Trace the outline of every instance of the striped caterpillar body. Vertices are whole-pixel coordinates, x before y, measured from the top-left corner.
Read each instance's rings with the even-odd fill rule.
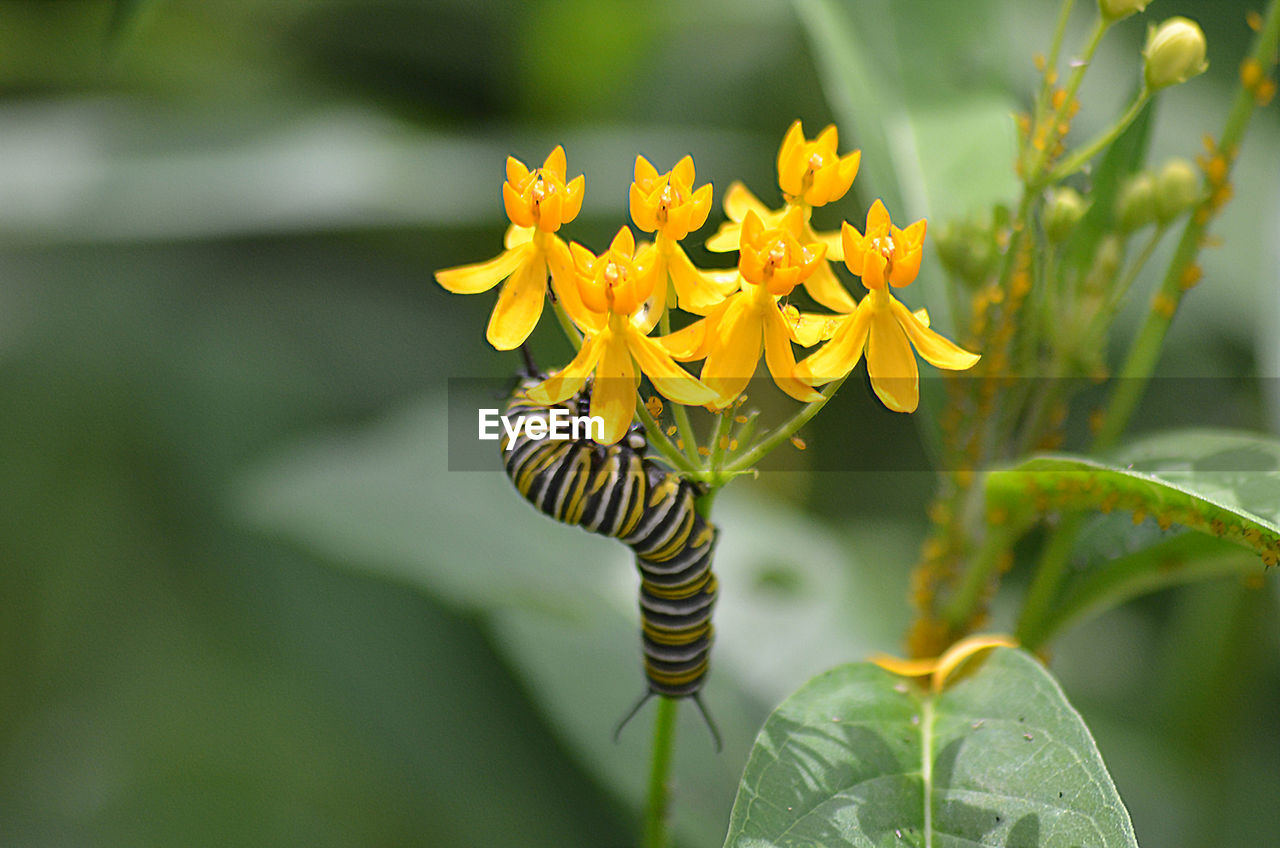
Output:
[[[648,458],[645,431],[636,426],[617,445],[601,445],[590,439],[530,439],[525,428],[502,439],[506,472],[521,495],[543,513],[596,534],[613,537],[632,548],[641,580],[639,601],[647,691],[621,724],[630,719],[649,697],[692,698],[702,712],[719,747],[719,737],[699,697],[707,675],[712,638],[711,616],[718,588],[711,566],[717,529],[695,510],[696,486]],[[563,408],[575,416],[588,413],[590,388],[556,407],[535,406],[524,393],[539,381],[531,378],[523,381],[506,406],[507,417],[548,418],[554,408]]]

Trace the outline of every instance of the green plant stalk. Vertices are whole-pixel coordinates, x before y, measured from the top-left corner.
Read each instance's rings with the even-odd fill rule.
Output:
[[[1065,89],[1062,103],[1054,112],[1050,125],[1052,129],[1051,136],[1056,137],[1057,128],[1073,101],[1093,56],[1103,37],[1110,26],[1110,22],[1099,15],[1082,57],[1074,67]],[[1048,183],[1039,177],[1054,144],[1047,137],[1044,149],[1035,152],[1031,168],[1025,169],[1025,183],[1029,190],[1038,190]],[[1030,132],[1035,133],[1035,126]]]
[[[1112,445],[1127,426],[1152,374],[1172,318],[1151,309],[1132,344],[1107,408],[1103,426],[1094,441],[1094,450],[1104,450]],[[1206,197],[1191,212],[1169,267],[1156,296],[1170,298],[1175,310],[1184,294],[1181,283],[1183,274],[1198,253],[1211,215],[1198,214],[1202,210],[1211,210],[1212,198]],[[1238,90],[1217,148],[1227,154],[1228,178],[1235,159],[1234,153],[1238,148],[1256,105],[1253,93],[1241,85]],[[1250,56],[1264,67],[1271,67],[1280,37],[1280,2],[1272,0]]]
[[[1151,97],[1149,90],[1144,86],[1129,108],[1113,126],[1097,136],[1063,160],[1044,177],[1044,185],[1056,183],[1077,172],[1094,156],[1111,143],[1133,122]]]
[[[714,433],[713,431],[709,469],[710,475],[714,478],[722,466],[729,436],[733,421],[734,407],[731,405],[718,413]]]
[[[819,412],[835,394],[846,379],[847,375],[829,384],[822,393],[822,398],[807,404],[798,411],[793,417],[753,446],[736,460],[725,466],[719,477],[726,478],[734,476],[747,470],[793,435]]]
[[[581,350],[583,342],[583,337],[571,320],[561,301],[557,297],[553,301],[553,311],[566,337],[572,345],[575,351]]]
[[[1056,67],[1069,18],[1074,5],[1074,0],[1065,0],[1061,5],[1045,66],[1044,77],[1041,89],[1036,102],[1036,109],[1034,126],[1041,122],[1050,104],[1050,95],[1052,88],[1051,77]],[[1030,133],[1025,140],[1030,142]]]
[[[641,844],[644,848],[666,848],[669,844],[669,823],[670,785],[675,739],[675,722],[679,700],[659,696],[655,718],[651,754],[650,770]]]
[[[645,429],[648,443],[655,448],[672,467],[690,477],[696,477],[702,474],[703,470],[700,466],[691,462],[670,440],[662,430],[660,424],[652,417],[644,403],[644,398],[637,393],[637,415]]]
[[[1026,596],[1015,633],[1021,644],[1030,644],[1029,638],[1040,632],[1044,621],[1051,616],[1060,586],[1066,575],[1068,560],[1078,532],[1084,521],[1085,513],[1070,513],[1064,517],[1045,545],[1042,553],[1041,560]]]
[[[980,603],[1003,554],[1007,551],[1018,534],[1017,529],[1006,524],[1000,525],[988,524],[985,539],[964,573],[962,582],[944,610],[943,617],[954,633],[960,631],[968,621]]]

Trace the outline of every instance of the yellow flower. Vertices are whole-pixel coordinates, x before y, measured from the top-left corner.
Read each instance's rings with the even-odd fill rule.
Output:
[[[810,206],[821,206],[839,199],[848,191],[859,169],[861,150],[856,150],[843,157],[837,155],[838,133],[835,125],[829,125],[812,141],[807,141],[804,136],[801,121],[796,120],[788,130],[777,155],[777,166],[780,188],[789,199],[797,199]]]
[[[794,309],[785,308],[778,302],[823,264],[826,248],[822,243],[801,244],[799,240],[803,227],[803,210],[794,206],[775,227],[767,228],[761,217],[749,211],[742,225],[739,264],[741,290],[730,296],[705,318],[660,340],[678,361],[706,358],[701,374],[702,381],[719,394],[712,406],[720,409],[730,404],[744,389],[755,370],[762,348],[770,374],[781,389],[798,400],[810,402],[822,397],[794,377],[796,363],[790,343],[814,344],[820,336],[814,328],[826,321],[824,317],[799,315]]]
[[[754,212],[769,228],[776,227],[791,208],[800,207],[803,219],[801,237],[806,243],[819,242],[827,246],[827,261],[842,260],[842,247],[839,232],[815,232],[810,225],[812,207],[837,200],[847,192],[857,172],[860,161],[860,150],[840,158],[836,156],[837,131],[834,125],[828,127],[812,142],[805,141],[801,121],[795,121],[788,130],[777,156],[779,181],[786,203],[781,210],[770,210],[743,185],[737,182],[730,184],[724,199],[725,213],[729,218],[706,243],[708,250],[726,252],[738,249],[742,226],[748,212]],[[806,290],[819,303],[838,312],[851,312],[857,303],[838,281],[828,264],[824,262],[804,283]]]
[[[652,247],[638,252],[630,229],[622,227],[607,250],[598,257],[576,243],[571,247],[580,305],[569,314],[584,333],[584,343],[576,356],[564,369],[528,391],[528,398],[544,406],[559,403],[582,390],[588,377],[595,373],[589,414],[604,419],[603,445],[620,441],[632,423],[640,374],[646,375],[658,392],[676,403],[703,405],[715,400],[715,392],[679,367],[656,340],[647,336],[639,315],[652,295],[657,281]]]
[[[703,316],[736,288],[736,274],[699,271],[677,242],[705,223],[712,203],[712,185],[708,184],[694,190],[695,168],[691,156],[683,157],[670,172],[661,174],[642,156],[637,156],[633,181],[630,190],[630,209],[633,220],[642,231],[656,233],[659,266],[657,272],[662,285],[654,306],[654,322],[660,316],[666,301],[665,281],[669,274],[680,308]]]
[[[464,294],[483,293],[506,279],[489,322],[486,337],[493,347],[502,350],[514,349],[526,340],[539,320],[545,298],[548,270],[557,296],[571,309],[577,306],[579,298],[572,279],[569,249],[555,233],[560,226],[576,217],[581,207],[585,180],[581,175],[565,185],[566,161],[563,147],[557,146],[548,156],[542,167],[532,172],[522,163],[508,156],[503,194],[504,205],[512,224],[504,239],[505,251],[489,261],[435,271],[435,278],[449,292]]]
[[[572,221],[580,211],[584,193],[585,178],[581,175],[566,184],[567,166],[566,155],[563,147],[558,145],[547,157],[542,167],[531,172],[523,163],[513,157],[508,157],[506,164],[506,181],[503,186],[503,201],[508,215],[512,222],[521,227],[536,227],[540,232],[554,233],[565,223]]]
[[[865,235],[847,223],[843,224],[844,260],[850,271],[860,276],[869,291],[852,314],[843,317],[827,345],[798,364],[795,376],[809,385],[820,385],[844,377],[854,368],[865,350],[872,387],[883,403],[894,411],[913,412],[919,400],[918,369],[911,346],[927,361],[940,368],[960,371],[975,365],[980,355],[969,353],[930,329],[925,311],[914,314],[892,295],[890,287],[903,287],[913,281],[919,270],[926,224],[923,218],[904,230],[894,227],[883,204],[877,199],[868,213]]]

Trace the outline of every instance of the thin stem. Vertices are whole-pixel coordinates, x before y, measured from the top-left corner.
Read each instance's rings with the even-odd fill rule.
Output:
[[[574,324],[564,308],[558,297],[553,302],[553,311],[560,325],[566,336],[576,351],[581,349],[583,342],[583,337]]]
[[[1060,8],[1059,13],[1046,62],[1041,90],[1036,102],[1035,122],[1037,126],[1043,119],[1046,111],[1050,104],[1050,96],[1052,88],[1052,80],[1056,72],[1056,67],[1069,18],[1074,5],[1074,0],[1064,0]],[[1030,132],[1026,138],[1030,141]]]
[[[790,437],[816,415],[836,393],[847,377],[847,375],[825,387],[822,398],[805,405],[795,415],[776,430],[753,446],[735,461],[728,464],[723,470],[721,477],[730,477],[748,469]]]
[[[645,429],[648,443],[659,451],[667,462],[674,468],[685,473],[690,476],[695,476],[701,473],[702,469],[679,451],[662,430],[659,422],[655,421],[645,405],[643,397],[638,397],[637,414]]]
[[[1133,121],[1151,98],[1150,92],[1145,86],[1121,118],[1111,127],[1091,140],[1053,168],[1044,178],[1042,184],[1050,184],[1059,182],[1082,168],[1086,162],[1116,139]]]
[[[712,436],[711,455],[709,465],[709,470],[712,477],[714,479],[722,464],[729,440],[729,436],[734,414],[734,408],[732,405],[720,411],[717,415],[716,427]]]
[[[651,760],[642,844],[643,848],[665,848],[669,845],[668,818],[670,799],[670,781],[675,739],[675,724],[678,700],[659,696],[654,726]]]
[[[963,575],[963,581],[945,608],[943,616],[952,629],[958,631],[970,620],[978,608],[1002,557],[1007,553],[1016,534],[1013,528],[1007,525],[988,525],[983,543]]]
[[[1025,643],[1039,632],[1043,624],[1051,615],[1056,601],[1059,588],[1065,576],[1070,553],[1085,517],[1085,513],[1071,513],[1064,518],[1049,539],[1044,548],[1039,566],[1027,594],[1017,627],[1017,635],[1020,642]]]
[[[1138,274],[1148,261],[1167,229],[1167,225],[1162,224],[1157,226],[1141,249],[1137,257],[1130,265],[1125,274],[1118,283],[1112,286],[1108,298],[1098,316],[1105,324],[1109,324],[1110,319],[1118,308],[1122,299],[1134,282]]]
[[[1049,125],[1050,131],[1044,140],[1044,147],[1037,151],[1031,168],[1027,169],[1025,180],[1028,187],[1039,187],[1044,185],[1045,181],[1040,179],[1040,174],[1052,149],[1055,145],[1057,129],[1074,99],[1076,94],[1094,54],[1111,23],[1100,15],[1087,44],[1083,56],[1076,64],[1065,88],[1062,102],[1054,112]],[[1037,130],[1033,126],[1032,134]]]
[[[667,267],[669,262],[668,256],[674,243],[661,233],[657,236],[657,244],[663,265],[661,271],[662,278],[668,287],[666,297],[668,308],[664,308],[659,320],[659,331],[664,336],[671,334],[670,319],[670,308],[677,303],[677,295]],[[683,442],[685,454],[694,465],[700,465],[697,451],[698,445],[696,435],[687,412],[682,405],[676,404],[673,410],[673,417],[676,424],[678,437]]]

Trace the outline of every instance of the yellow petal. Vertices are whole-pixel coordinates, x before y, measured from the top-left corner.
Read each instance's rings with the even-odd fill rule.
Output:
[[[521,194],[514,189],[511,183],[503,183],[502,192],[505,211],[512,223],[521,227],[533,228],[537,223],[534,218],[530,206]]]
[[[927,316],[923,322],[896,299],[891,299],[890,305],[894,315],[915,348],[926,361],[935,366],[950,370],[965,370],[977,363],[981,357],[977,354],[970,353],[929,328]]]
[[[725,297],[736,285],[736,271],[734,281],[726,284],[722,277],[709,275],[697,269],[679,244],[671,243],[671,248],[666,252],[667,270],[677,293],[677,302],[680,308],[698,315],[705,315],[714,307],[723,301]]]
[[[489,321],[486,337],[492,346],[500,350],[508,350],[516,348],[526,340],[536,325],[541,313],[546,290],[547,274],[547,264],[540,253],[532,252],[529,260],[515,270],[504,285]]]
[[[548,406],[562,402],[580,391],[589,375],[595,368],[602,354],[604,333],[587,339],[572,361],[558,372],[538,385],[528,390],[527,396],[537,404]]]
[[[561,223],[568,223],[574,220],[580,212],[585,193],[585,179],[584,175],[579,175],[567,184],[565,198],[561,212]]]
[[[790,334],[786,321],[778,310],[772,309],[766,313],[764,322],[764,347],[766,363],[771,375],[778,386],[791,397],[806,403],[821,399],[821,395],[795,377],[796,361],[792,348]]]
[[[872,387],[885,406],[894,411],[903,412],[913,412],[919,404],[918,367],[907,336],[894,313],[890,309],[876,308],[871,311],[871,321],[867,346],[867,361]]]
[[[778,151],[776,165],[781,181],[781,176],[787,168],[788,160],[793,158],[803,147],[805,142],[801,120],[797,119],[787,130]]]
[[[714,334],[707,337],[708,354],[701,375],[702,381],[720,394],[715,406],[727,406],[741,393],[754,373],[763,346],[762,323],[759,312],[754,308],[746,295],[739,295],[730,299],[716,326]]]
[[[707,355],[707,347],[709,323],[713,320],[709,317],[697,321],[680,330],[658,338],[658,342],[676,361],[690,361],[703,358]]]
[[[695,168],[692,156],[687,154],[673,167],[671,172],[672,176],[686,188],[691,188],[695,178]]]
[[[860,305],[853,315],[840,320],[840,325],[828,343],[797,365],[796,376],[808,385],[821,385],[846,376],[857,364],[866,345],[870,321],[870,308]]]
[[[588,310],[583,301],[579,284],[578,275],[571,252],[572,248],[578,248],[595,262],[589,251],[576,244],[568,246],[558,237],[554,236],[548,239],[548,252],[547,261],[550,269],[553,291],[571,320],[585,333],[596,333],[604,324],[604,315]]]
[[[514,248],[531,241],[535,232],[535,228],[525,227],[521,227],[513,223],[507,229],[504,235],[504,247],[508,249]]]
[[[880,199],[876,199],[868,212],[866,222],[866,238],[872,238],[888,233],[891,223],[891,219],[886,207]]]
[[[840,325],[842,317],[813,313],[802,313],[792,310],[790,315],[784,315],[792,340],[804,347],[811,347],[821,341],[831,338]]]
[[[448,291],[461,294],[473,294],[487,291],[512,274],[515,269],[530,256],[532,246],[522,246],[507,250],[493,259],[480,263],[435,271],[436,281]]]
[[[735,181],[727,188],[723,203],[724,209],[729,218],[736,222],[740,222],[745,219],[747,212],[754,211],[763,219],[769,217],[772,213],[743,183]],[[730,249],[736,249],[737,245],[736,240]]]
[[[567,177],[567,160],[565,151],[561,145],[557,145],[549,154],[545,160],[543,165],[543,169],[548,171],[555,175],[563,183]]]
[[[652,181],[658,177],[658,173],[655,167],[642,155],[638,155],[636,159],[634,170],[634,182],[639,183]]]
[[[837,262],[843,261],[844,256],[842,235],[840,231],[820,232],[815,232],[806,224],[801,241],[810,242],[820,242],[826,246],[826,257],[828,261]]]
[[[836,312],[845,313],[852,313],[858,304],[838,280],[828,263],[822,262],[817,265],[812,275],[804,283],[805,290],[820,304]]]
[[[633,362],[625,339],[606,333],[601,358],[596,370],[596,377],[593,384],[590,416],[600,416],[604,421],[604,437],[599,441],[603,444],[613,444],[625,435],[631,424],[634,413],[637,381]]]
[[[668,352],[656,341],[630,329],[627,335],[628,346],[642,373],[646,375],[660,394],[675,402],[688,405],[704,405],[712,402],[716,396],[716,392],[676,365]]]
[[[523,181],[529,177],[530,173],[529,169],[520,160],[508,155],[505,165],[505,170],[506,180],[514,186],[520,185]]]
[[[715,234],[708,238],[704,245],[710,252],[731,252],[738,249],[741,237],[741,224],[731,221],[726,221],[720,225]]]

